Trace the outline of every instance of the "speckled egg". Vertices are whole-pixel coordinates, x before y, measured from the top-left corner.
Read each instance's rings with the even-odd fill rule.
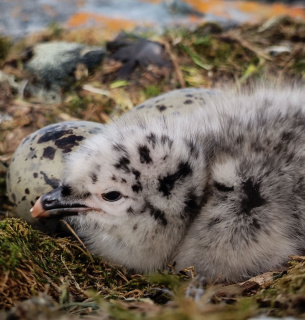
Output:
[[[43,194],[50,191],[55,188],[60,184],[64,165],[64,157],[78,147],[87,138],[95,134],[102,132],[104,125],[97,123],[86,121],[68,121],[47,126],[33,133],[24,139],[13,155],[7,174],[7,190],[10,201],[15,204],[14,210],[17,216],[23,218],[37,228],[46,231],[57,232],[58,224],[58,219],[51,220],[37,219],[32,218],[29,211],[39,197]]]
[[[187,88],[183,89],[179,89],[168,92],[147,100],[141,104],[137,106],[121,117],[125,116],[129,117],[131,113],[136,113],[138,117],[145,116],[145,117],[158,116],[164,116],[172,114],[182,114],[182,116],[184,112],[191,112],[198,108],[201,108],[205,106],[206,97],[209,95],[213,95],[217,94],[218,90],[214,89],[192,88]]]

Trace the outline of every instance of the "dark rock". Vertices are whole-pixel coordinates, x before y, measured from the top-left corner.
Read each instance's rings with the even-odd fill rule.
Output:
[[[90,71],[101,63],[105,55],[105,49],[102,47],[89,47],[79,43],[59,42],[54,42],[40,43],[31,48],[27,49],[27,55],[29,59],[25,66],[26,69],[33,78],[30,85],[26,86],[26,91],[32,95],[36,96],[40,96],[42,100],[46,100],[50,102],[57,102],[60,98],[61,94],[61,90],[66,88],[74,81],[88,75]]]
[[[146,67],[151,64],[155,65],[159,67],[170,67],[171,65],[169,58],[166,53],[164,46],[160,43],[154,41],[150,41],[140,37],[136,36],[129,36],[124,33],[120,33],[116,39],[110,42],[108,42],[106,48],[111,53],[110,58],[122,62],[123,64],[122,68],[118,71],[118,78],[124,79],[128,78],[133,70],[139,65],[143,67]]]

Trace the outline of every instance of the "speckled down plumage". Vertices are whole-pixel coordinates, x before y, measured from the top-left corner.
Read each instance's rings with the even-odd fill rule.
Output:
[[[86,140],[84,144],[68,156],[62,186],[42,197],[36,204],[33,211],[34,216],[50,215],[59,212],[66,213],[65,207],[80,214],[67,218],[92,252],[137,271],[148,272],[163,268],[169,263],[174,263],[176,270],[193,265],[198,273],[210,281],[241,281],[258,274],[282,266],[287,260],[289,255],[302,254],[305,241],[305,184],[304,179],[305,163],[305,95],[301,89],[289,87],[271,88],[261,86],[244,92],[219,92],[215,95],[197,96],[196,91],[185,93],[185,100],[181,100],[181,106],[186,104],[196,106],[192,112],[184,113],[175,112],[164,115],[161,110],[153,116],[137,116],[133,112],[106,127],[105,131]],[[149,102],[155,109],[157,104],[169,108],[168,102],[164,105],[162,95]]]

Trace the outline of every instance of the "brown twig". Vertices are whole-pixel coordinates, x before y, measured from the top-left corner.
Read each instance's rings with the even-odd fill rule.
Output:
[[[238,42],[241,46],[245,48],[268,61],[272,61],[272,58],[267,54],[258,48],[257,48],[251,44],[251,43],[240,37],[236,34],[235,33],[228,35],[220,37],[223,39],[229,39]]]
[[[78,241],[80,244],[85,250],[85,252],[89,257],[92,262],[94,262],[94,260],[91,254],[85,245],[82,241],[78,236],[71,226],[65,221],[63,220],[61,220],[65,225]]]
[[[166,42],[162,41],[164,42],[160,42],[164,45],[165,49],[165,50],[168,54],[173,64],[174,69],[178,79],[179,83],[181,87],[181,88],[185,88],[185,83],[182,72],[181,71],[178,64],[177,59],[173,52],[171,50],[170,45]]]

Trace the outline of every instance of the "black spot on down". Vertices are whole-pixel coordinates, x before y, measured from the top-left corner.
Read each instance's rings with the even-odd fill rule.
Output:
[[[72,193],[72,188],[68,185],[64,185],[62,188],[61,192],[61,196],[63,197],[67,197],[71,195]]]
[[[146,203],[145,206],[149,211],[150,215],[160,224],[165,227],[167,226],[168,222],[166,218],[165,212],[159,209],[155,208],[152,204],[148,203]]]
[[[191,192],[189,192],[184,203],[184,211],[181,215],[181,216],[183,219],[187,219],[189,221],[193,221],[198,214],[199,214],[201,209],[200,200],[195,193]]]
[[[90,175],[89,173],[92,183],[95,184],[97,182],[98,178],[95,172],[90,172]]]
[[[114,168],[120,169],[126,172],[127,173],[131,172],[130,171],[129,167],[127,166],[130,164],[130,160],[129,159],[125,157],[121,157],[118,161],[114,166],[116,167]]]
[[[218,224],[222,221],[221,220],[219,217],[214,217],[216,218],[212,218],[208,221],[207,228],[209,229]]]
[[[114,146],[113,144],[113,149],[116,151],[125,153],[127,155],[128,153],[125,147],[121,144],[115,144]]]
[[[134,212],[134,211],[132,207],[130,207],[127,209],[127,213],[133,214]]]
[[[244,198],[242,199],[241,204],[242,213],[249,215],[251,210],[256,207],[260,207],[266,203],[266,200],[261,196],[260,191],[260,184],[258,183],[253,183],[252,179],[250,177],[248,180],[243,183]]]
[[[140,157],[140,161],[141,163],[145,163],[147,164],[152,163],[152,160],[150,156],[150,152],[149,148],[146,145],[142,145],[138,147],[138,149]]]
[[[161,141],[160,139],[162,145],[168,144],[169,148],[171,148],[173,143],[173,140],[169,138],[170,137],[166,135],[162,135],[161,137]]]
[[[194,156],[194,158],[196,158],[197,159],[199,155],[199,151],[197,147],[196,146],[194,141],[190,140],[191,141],[187,141],[187,144],[189,148],[190,154]]]
[[[138,184],[132,185],[132,188],[133,192],[140,193],[138,192],[142,191],[142,186],[140,182],[136,183]]]
[[[150,143],[152,146],[154,150],[156,143],[156,135],[154,133],[150,133],[150,134],[146,136],[148,143]]]
[[[137,170],[133,168],[132,167],[132,172],[134,175],[136,180],[139,180],[141,175],[141,173]]]
[[[180,162],[178,166],[178,168],[176,172],[172,174],[168,174],[167,176],[157,179],[159,180],[159,186],[158,191],[162,192],[164,196],[168,196],[171,194],[171,190],[174,188],[175,184],[178,180],[181,180],[192,174],[192,169],[189,164],[188,162]]]

